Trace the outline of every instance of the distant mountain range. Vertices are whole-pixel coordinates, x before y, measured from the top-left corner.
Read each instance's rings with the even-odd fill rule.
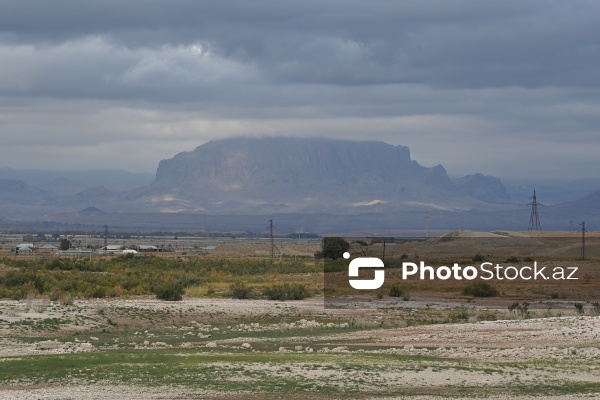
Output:
[[[5,167],[0,169],[0,179],[18,180],[22,181],[28,185],[47,191],[55,195],[64,196],[73,195],[90,188],[99,186],[103,186],[112,191],[127,191],[133,188],[150,184],[154,179],[154,174],[148,173],[134,173],[122,170],[113,169],[78,171],[25,170],[21,170]]]
[[[151,219],[155,229],[165,226],[186,226],[196,224],[218,224],[231,230],[238,221],[238,227],[276,215],[296,226],[313,225],[313,230],[330,228],[352,230],[367,222],[373,227],[417,229],[423,225],[425,211],[430,212],[432,227],[439,229],[527,229],[528,209],[520,197],[517,205],[500,179],[478,173],[452,180],[441,165],[425,167],[411,159],[409,148],[375,141],[358,141],[288,138],[239,138],[209,142],[190,152],[180,153],[170,159],[161,161],[154,177],[150,174],[134,174],[117,170],[77,172],[23,171],[0,167],[0,214],[6,221],[22,219],[44,222],[52,221],[74,224],[92,224],[117,223],[123,226],[143,226],[144,218]],[[593,192],[599,187],[592,187],[582,199],[540,207],[542,226],[547,229],[567,229],[571,220],[577,221],[582,218],[600,222],[600,192]],[[538,191],[538,198],[543,204],[543,193]]]

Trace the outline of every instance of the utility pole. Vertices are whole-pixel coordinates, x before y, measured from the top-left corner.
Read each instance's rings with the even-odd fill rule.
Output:
[[[104,225],[104,254],[108,253],[107,252],[107,247],[108,229],[108,225]]]
[[[271,259],[275,258],[274,257],[274,247],[273,228],[273,220],[271,219],[267,222],[269,222],[270,242],[271,248]]]
[[[584,260],[586,259],[586,254],[585,237],[585,233],[586,231],[585,226],[585,222],[582,222],[581,224],[582,228],[581,233],[582,231],[582,235],[581,254],[581,259]]]
[[[539,203],[537,201],[536,196],[536,192],[534,189],[534,193],[531,198],[533,202],[527,204],[532,206],[531,210],[530,219],[529,223],[528,230],[532,230],[541,231],[540,220],[539,221],[538,209],[537,207]]]
[[[426,228],[426,239],[430,238],[429,237],[429,227],[430,213],[428,209],[425,214]]]

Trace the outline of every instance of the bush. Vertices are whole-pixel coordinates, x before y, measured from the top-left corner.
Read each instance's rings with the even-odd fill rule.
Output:
[[[62,294],[59,299],[61,304],[68,306],[69,305],[73,305],[74,303],[74,299],[69,292],[64,294]]]
[[[467,321],[469,318],[469,313],[467,309],[463,306],[461,306],[461,307],[450,310],[450,311],[447,318],[449,322]]]
[[[478,297],[493,297],[498,296],[499,293],[497,289],[489,284],[484,282],[474,282],[467,284],[462,290],[462,294],[466,295]]]
[[[97,285],[96,284],[87,294],[89,295],[86,297],[97,298],[102,298],[107,297],[105,287]]]
[[[481,262],[485,261],[485,257],[481,254],[478,252],[472,259],[472,261],[477,262]]]
[[[323,240],[323,258],[334,260],[342,257],[344,252],[348,251],[350,246],[347,241],[340,237],[325,237]]]
[[[263,292],[264,295],[271,300],[301,300],[311,295],[305,285],[297,283],[285,283],[283,284],[275,284],[271,286],[264,289]]]
[[[522,319],[526,319],[530,316],[530,312],[528,311],[529,303],[525,302],[521,304],[517,302],[516,302],[507,308],[512,315],[516,311]]]
[[[514,256],[512,256],[508,258],[504,261],[507,263],[516,263],[520,261],[520,259]]]
[[[230,286],[230,289],[232,293],[232,297],[238,299],[248,299],[252,293],[252,289],[246,285],[243,281],[235,281],[237,282],[233,282]]]
[[[185,290],[183,285],[179,282],[171,282],[164,284],[154,288],[153,292],[157,297],[159,299],[167,301],[178,301],[182,300]]]
[[[54,289],[52,289],[49,295],[49,300],[53,302],[55,302],[59,300],[60,298],[60,292],[59,292]]]
[[[389,293],[388,293],[390,297],[402,297],[404,293],[404,292],[400,286],[395,284],[390,287]]]
[[[578,315],[583,315],[584,313],[584,305],[581,303],[574,303],[574,306],[576,310]]]

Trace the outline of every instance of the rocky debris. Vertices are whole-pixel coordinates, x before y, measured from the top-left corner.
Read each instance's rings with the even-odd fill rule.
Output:
[[[283,331],[297,329],[312,329],[323,328],[332,329],[339,328],[346,329],[349,327],[348,323],[342,323],[338,324],[330,322],[328,323],[321,323],[314,320],[301,319],[297,321],[289,323],[283,323],[268,325],[260,325],[259,323],[241,324],[229,328],[233,331],[257,332],[274,331]]]
[[[49,340],[36,343],[35,349],[40,351],[61,352],[69,353],[70,352],[90,352],[95,350],[95,347],[90,343],[86,342],[82,342],[78,343],[68,342],[62,343],[55,340]]]

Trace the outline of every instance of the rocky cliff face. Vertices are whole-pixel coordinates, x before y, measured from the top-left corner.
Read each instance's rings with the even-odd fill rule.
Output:
[[[499,178],[478,173],[472,175],[468,175],[454,180],[455,185],[464,193],[487,202],[506,202],[510,200],[507,190]]]
[[[148,192],[142,196],[145,205],[159,207],[166,211],[255,213],[260,212],[356,212],[402,210],[424,208],[447,209],[467,209],[477,205],[479,200],[460,191],[451,180],[442,166],[427,168],[410,159],[409,148],[373,141],[351,141],[320,139],[280,138],[241,138],[209,142],[190,152],[180,153],[171,159],[160,161],[155,180]]]

